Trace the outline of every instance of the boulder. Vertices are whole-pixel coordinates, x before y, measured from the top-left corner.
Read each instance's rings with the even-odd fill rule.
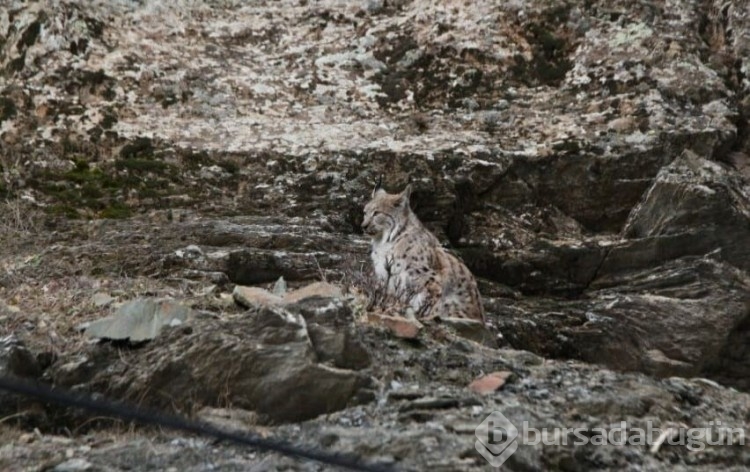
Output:
[[[552,303],[529,299],[509,302],[505,300],[490,303],[492,310],[500,313],[498,327],[512,346],[525,348],[549,357],[575,358],[604,365],[617,370],[635,370],[662,377],[675,376],[700,376],[714,378],[743,389],[750,387],[747,380],[748,350],[747,325],[750,320],[750,279],[741,271],[727,263],[709,258],[685,257],[653,268],[633,271],[617,285],[590,291],[586,299]]]
[[[164,299],[140,298],[126,303],[119,307],[114,315],[89,323],[84,332],[88,337],[115,340],[128,340],[132,342],[140,342],[154,339],[165,326],[177,326],[186,322],[194,316],[192,310],[173,300]]]
[[[350,404],[373,399],[371,378],[363,373],[335,366],[336,364],[360,368],[369,362],[366,350],[353,339],[347,337],[345,326],[335,326],[350,322],[349,311],[339,308],[340,315],[319,314],[311,324],[330,326],[330,330],[310,329],[305,317],[290,310],[278,307],[261,309],[253,315],[223,320],[197,318],[181,326],[173,327],[123,360],[105,346],[92,347],[91,359],[109,355],[109,362],[62,364],[52,368],[52,376],[59,386],[74,380],[79,388],[86,386],[116,398],[129,399],[160,408],[187,410],[202,406],[219,406],[228,403],[238,408],[256,412],[264,421],[281,422],[303,420],[340,409]],[[335,327],[342,330],[337,338],[332,332]]]
[[[672,256],[692,254],[701,255],[717,250],[721,259],[746,271],[750,271],[750,186],[737,171],[719,162],[712,161],[687,149],[669,165],[660,170],[652,185],[633,209],[623,230],[626,237],[634,239],[643,238],[669,237],[673,251],[682,251]]]

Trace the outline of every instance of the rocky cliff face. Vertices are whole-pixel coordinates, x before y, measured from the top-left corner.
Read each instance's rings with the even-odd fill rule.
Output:
[[[663,425],[716,421],[748,427],[748,395],[750,370],[750,4],[708,1],[636,2],[273,1],[259,2],[10,1],[0,11],[0,193],[4,200],[0,319],[15,337],[3,340],[13,360],[36,356],[33,366],[0,360],[0,372],[46,377],[58,383],[185,410],[230,404],[259,412],[263,424],[294,421],[345,408],[330,416],[274,429],[279,435],[302,430],[305,440],[421,468],[470,469],[485,464],[473,449],[473,428],[496,407],[509,411],[511,420],[587,426],[655,418]],[[252,321],[226,297],[233,284],[265,284],[283,276],[293,284],[321,278],[354,286],[366,263],[367,240],[360,234],[361,207],[381,173],[386,187],[395,191],[412,179],[416,214],[478,275],[490,326],[502,335],[499,350],[427,331],[415,342],[361,322],[351,306],[314,316],[304,309]],[[95,291],[123,300],[143,295],[171,295],[214,317],[197,319],[191,333],[176,331],[123,355],[105,347],[81,347],[74,325],[103,316],[104,309],[88,302]],[[518,454],[511,466],[519,470],[694,466],[749,463],[746,449],[716,448],[696,454],[674,446],[658,451],[537,446]],[[273,379],[264,371],[231,374],[225,390],[203,362],[214,349],[231,359],[265,359],[286,375]],[[472,379],[493,371],[513,372],[506,387],[482,398],[465,389]],[[166,401],[146,394],[174,377],[195,388],[187,398]],[[303,411],[264,398],[316,383],[325,380],[298,404],[318,405]],[[243,346],[241,334],[286,345],[295,354],[288,360]],[[41,441],[0,453],[0,460],[35,462],[45,446]],[[152,468],[182,467],[176,452],[156,440],[162,449]],[[86,455],[93,464],[127,454],[118,449]],[[211,457],[219,465],[238,458],[229,448]]]

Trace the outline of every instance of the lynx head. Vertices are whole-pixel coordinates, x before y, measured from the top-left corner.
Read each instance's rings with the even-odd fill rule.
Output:
[[[362,226],[365,233],[370,235],[374,238],[379,238],[384,234],[388,234],[400,226],[406,223],[410,213],[409,199],[411,192],[411,183],[401,193],[395,194],[390,194],[378,186],[373,192],[371,200],[365,205],[364,212],[364,219]]]

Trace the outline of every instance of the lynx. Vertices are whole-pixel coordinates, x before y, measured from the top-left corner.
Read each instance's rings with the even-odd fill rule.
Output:
[[[364,208],[363,231],[372,237],[371,256],[377,281],[382,284],[386,294],[410,306],[418,318],[453,317],[468,318],[484,321],[484,314],[476,282],[468,268],[459,260],[443,248],[437,238],[425,228],[410,208],[411,185],[408,185],[400,194],[390,194],[378,186],[373,192],[371,201]]]

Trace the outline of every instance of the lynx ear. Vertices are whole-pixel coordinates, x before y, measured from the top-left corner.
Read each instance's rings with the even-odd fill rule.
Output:
[[[413,184],[409,183],[402,192],[401,195],[401,200],[408,204],[410,200],[410,198],[412,191],[412,185]]]
[[[372,193],[372,197],[374,197],[379,193],[381,193],[385,191],[382,189],[382,185],[383,175],[381,174]]]

